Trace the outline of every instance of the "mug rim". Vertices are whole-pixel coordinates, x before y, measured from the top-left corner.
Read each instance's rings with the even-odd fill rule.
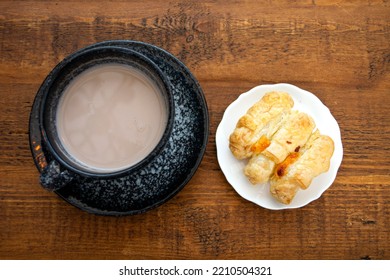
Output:
[[[98,46],[91,48],[81,49],[69,55],[56,65],[46,78],[37,92],[43,92],[39,115],[42,138],[54,160],[58,162],[63,167],[68,170],[84,177],[99,178],[103,179],[119,177],[130,173],[143,167],[154,158],[158,156],[168,142],[173,128],[175,107],[173,99],[173,92],[171,84],[166,76],[154,62],[139,52],[122,47],[114,46]],[[49,136],[45,123],[45,113],[47,100],[53,90],[53,88],[58,80],[64,80],[69,73],[62,73],[68,67],[71,69],[77,65],[73,65],[85,56],[106,52],[114,56],[120,54],[130,58],[135,58],[142,63],[135,63],[144,65],[156,75],[152,78],[149,73],[142,72],[147,76],[152,79],[157,77],[161,82],[162,88],[159,87],[167,104],[167,120],[163,134],[157,144],[145,158],[130,166],[125,167],[122,169],[105,172],[99,172],[84,166],[75,158],[73,160],[71,156],[57,150],[59,145],[67,152],[60,141],[53,143]],[[132,66],[123,59],[121,64]],[[80,74],[94,66],[93,65],[81,71]],[[124,57],[116,56],[120,61]],[[66,86],[61,91],[60,96],[62,95]],[[110,58],[102,57],[101,60]],[[95,61],[92,59],[87,62]]]

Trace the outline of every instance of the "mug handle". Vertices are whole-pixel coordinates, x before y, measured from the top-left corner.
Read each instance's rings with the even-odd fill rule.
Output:
[[[46,189],[50,191],[54,191],[58,190],[62,188],[68,184],[75,178],[75,174],[66,169],[62,170],[60,165],[57,161],[53,160],[45,167],[40,175],[40,182],[42,186]]]

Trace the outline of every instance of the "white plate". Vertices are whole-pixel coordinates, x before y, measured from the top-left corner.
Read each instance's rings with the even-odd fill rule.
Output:
[[[289,84],[276,84],[272,85],[264,85],[258,86],[245,93],[241,94],[238,99],[228,106],[218,127],[216,133],[217,156],[220,167],[227,180],[242,197],[262,207],[275,210],[301,207],[320,197],[325,190],[328,189],[335,179],[337,172],[342,160],[343,152],[340,130],[337,122],[328,109],[314,94]],[[335,148],[328,172],[322,174],[314,178],[308,189],[298,191],[292,202],[288,205],[283,204],[275,200],[269,192],[269,183],[254,185],[251,184],[243,173],[243,170],[248,161],[243,160],[237,160],[232,154],[229,148],[229,136],[233,131],[240,117],[244,115],[248,109],[266,93],[270,91],[281,91],[289,93],[295,103],[293,109],[308,113],[314,120],[321,133],[329,136],[334,140]]]

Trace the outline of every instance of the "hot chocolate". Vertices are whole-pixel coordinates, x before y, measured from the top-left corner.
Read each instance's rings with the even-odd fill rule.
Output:
[[[136,164],[146,157],[158,144],[164,132],[167,122],[167,110],[165,101],[157,86],[150,78],[135,68],[121,64],[111,63],[93,67],[78,75],[66,88],[60,100],[57,111],[56,126],[61,143],[67,152],[80,164],[86,168],[98,173],[107,173],[122,170]]]

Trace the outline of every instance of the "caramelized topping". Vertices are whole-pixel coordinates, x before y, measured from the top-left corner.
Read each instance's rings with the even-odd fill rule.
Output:
[[[255,153],[255,154],[259,154],[263,151],[271,144],[269,139],[264,135],[262,135],[256,143],[254,143],[251,147],[251,151]]]
[[[295,162],[298,158],[299,157],[299,153],[298,152],[294,152],[290,154],[289,154],[285,160],[277,165],[275,171],[276,175],[280,177],[284,176],[286,171],[288,167],[289,166]],[[299,146],[298,147],[299,149]]]

